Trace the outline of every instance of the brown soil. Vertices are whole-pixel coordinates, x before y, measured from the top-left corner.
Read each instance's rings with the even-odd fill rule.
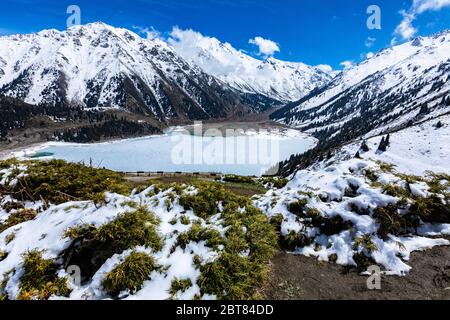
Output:
[[[272,261],[272,270],[271,277],[264,289],[264,294],[267,299],[274,300],[450,300],[450,247],[438,247],[431,250],[413,253],[411,259],[408,264],[414,268],[406,277],[383,276],[381,290],[373,291],[367,289],[367,277],[361,276],[356,272],[331,263],[321,263],[315,259],[283,253],[278,253]]]

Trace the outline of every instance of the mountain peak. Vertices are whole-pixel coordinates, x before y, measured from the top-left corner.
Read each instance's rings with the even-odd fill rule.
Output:
[[[302,63],[292,62],[286,62],[270,57],[263,60],[255,58],[242,51],[235,49],[231,44],[223,42],[215,38],[204,36],[197,32],[190,30],[184,30],[176,29],[169,41],[169,45],[186,60],[193,64],[197,65],[204,71],[228,84],[235,89],[249,93],[255,93],[276,99],[282,102],[290,102],[300,99],[314,89],[323,85],[331,80],[332,76],[314,67],[308,66]]]

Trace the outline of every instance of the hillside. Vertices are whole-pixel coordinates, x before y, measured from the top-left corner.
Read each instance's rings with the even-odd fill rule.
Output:
[[[268,263],[274,254],[278,238],[279,249],[343,266],[362,274],[372,265],[379,265],[386,275],[408,276],[411,271],[409,260],[413,253],[450,244],[450,179],[449,174],[450,116],[442,116],[439,126],[435,119],[391,134],[386,151],[377,150],[382,136],[373,137],[366,142],[368,150],[360,149],[361,142],[348,145],[334,156],[297,173],[288,180],[253,180],[247,177],[227,176],[216,182],[189,181],[166,185],[155,181],[132,183],[116,173],[58,161],[25,162],[10,160],[0,162],[0,190],[2,195],[0,213],[0,297],[8,299],[257,299],[268,278]],[[270,191],[252,197],[238,196],[246,189],[251,196],[263,186]],[[81,268],[81,277],[74,279],[69,275],[73,265]],[[434,143],[436,133],[441,137],[440,143]],[[447,282],[443,277],[440,282],[444,287]],[[394,292],[401,296],[406,293]]]
[[[321,139],[323,143],[328,145],[346,142],[375,130],[393,130],[424,119],[447,113],[450,109],[450,88],[449,84],[450,68],[450,31],[444,31],[431,36],[419,38],[401,45],[386,49],[356,66],[344,71],[328,84],[296,102],[289,105],[271,115],[272,119],[301,129]]]
[[[449,174],[450,116],[444,116],[437,120],[431,120],[419,125],[391,134],[386,151],[379,150],[380,140],[386,136],[377,136],[366,141],[367,149],[361,147],[361,141],[345,146],[328,160],[324,160],[294,174],[288,184],[282,190],[272,190],[255,200],[255,205],[266,213],[278,226],[282,236],[281,242],[287,250],[303,255],[316,257],[320,260],[355,267],[363,273],[370,265],[379,264],[387,274],[406,275],[411,271],[408,261],[412,252],[442,245],[449,245],[450,228],[450,178]]]

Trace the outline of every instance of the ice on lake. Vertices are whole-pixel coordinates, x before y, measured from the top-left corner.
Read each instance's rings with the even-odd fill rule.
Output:
[[[289,129],[265,131],[252,131],[236,136],[224,136],[205,137],[193,135],[179,128],[168,131],[163,135],[92,144],[48,143],[37,149],[25,151],[15,155],[19,157],[36,157],[36,154],[44,155],[72,162],[81,162],[122,172],[135,172],[139,171],[152,172],[184,172],[188,173],[201,172],[214,172],[218,173],[257,176],[264,174],[280,161],[287,160],[291,155],[303,153],[317,145],[317,140],[298,131]]]

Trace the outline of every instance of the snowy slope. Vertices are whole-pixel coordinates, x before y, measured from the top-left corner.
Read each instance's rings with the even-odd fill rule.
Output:
[[[67,229],[82,224],[91,224],[99,227],[113,220],[122,214],[131,210],[130,204],[146,205],[162,220],[158,232],[165,238],[165,246],[159,253],[155,253],[151,248],[141,247],[134,248],[113,256],[96,272],[89,283],[79,286],[72,284],[70,299],[82,300],[103,299],[110,298],[103,289],[101,283],[106,274],[110,271],[134,251],[147,253],[154,256],[160,264],[166,267],[165,272],[154,272],[142,289],[134,295],[122,295],[131,299],[166,300],[172,298],[193,300],[196,295],[200,295],[200,289],[196,283],[200,275],[199,271],[192,262],[196,254],[206,261],[210,261],[219,256],[217,252],[205,245],[205,241],[198,243],[190,242],[186,251],[179,248],[172,250],[177,240],[177,235],[190,230],[190,225],[185,225],[179,222],[174,225],[171,221],[184,215],[193,221],[198,218],[191,212],[186,213],[182,207],[177,204],[168,209],[165,203],[172,190],[167,190],[156,195],[152,194],[154,188],[152,187],[139,194],[135,194],[128,197],[115,194],[107,194],[107,204],[99,208],[91,202],[70,202],[57,206],[52,206],[38,215],[36,219],[1,233],[0,248],[9,252],[7,258],[0,263],[0,274],[3,275],[22,264],[23,256],[26,252],[33,250],[44,251],[44,259],[55,259],[66,249],[70,246],[71,240],[63,235]],[[188,290],[173,298],[169,293],[173,279],[190,279],[194,285]],[[23,271],[18,271],[9,280],[5,289],[11,299],[18,295],[20,291],[20,278]],[[218,221],[206,224],[221,233],[225,232]],[[15,234],[15,239],[7,243],[4,238],[13,233]],[[41,204],[37,203],[26,207],[39,208]],[[61,270],[61,277],[69,276],[65,270]],[[215,297],[205,295],[202,299],[210,299]]]
[[[387,275],[404,275],[411,271],[408,261],[412,252],[450,245],[450,160],[450,116],[446,115],[391,134],[389,149],[385,153],[376,152],[381,136],[367,140],[370,150],[366,152],[359,150],[361,142],[346,146],[331,159],[314,165],[292,176],[290,182],[283,188],[270,190],[267,194],[254,197],[253,203],[272,219],[281,216],[280,232],[294,253],[313,257],[338,264],[359,267],[362,273],[367,269],[366,263],[381,266]],[[156,231],[165,240],[162,250],[155,252],[149,247],[136,247],[112,256],[83,284],[70,283],[70,299],[110,299],[102,283],[105,276],[134,252],[141,252],[153,256],[163,268],[152,272],[141,288],[134,293],[122,292],[119,299],[215,299],[214,295],[202,294],[198,284],[202,273],[193,263],[198,255],[204,263],[217,260],[224,251],[221,246],[215,248],[204,241],[190,241],[184,250],[178,246],[177,236],[187,231],[196,223],[226,236],[230,226],[225,227],[222,212],[225,206],[221,201],[217,205],[217,214],[206,220],[180,205],[180,192],[195,195],[198,191],[195,187],[181,186],[181,192],[172,188],[163,190],[153,186],[126,196],[110,193],[106,194],[105,202],[99,205],[91,201],[80,201],[46,206],[42,201],[24,202],[26,208],[40,210],[34,219],[13,226],[0,233],[0,292],[12,300],[20,295],[22,278],[24,273],[24,255],[31,250],[41,250],[44,259],[59,259],[63,251],[69,248],[72,241],[65,232],[68,228],[84,225],[103,226],[139,206],[147,208],[160,220]],[[418,220],[415,227],[401,225],[398,229],[390,227],[399,219],[413,222],[410,210],[416,203],[433,197],[449,215],[440,218],[447,222]],[[23,163],[0,169],[0,185],[13,185],[26,173],[27,165]],[[7,212],[5,204],[16,201],[9,195],[1,195],[0,200],[0,224],[7,220],[16,210]],[[175,279],[189,279],[192,285],[186,290],[170,294],[171,285]],[[387,211],[391,222],[375,212],[380,208],[394,208],[395,212]],[[62,267],[57,274],[61,278],[70,276]],[[290,204],[302,202],[301,212]],[[357,151],[361,152],[361,158],[354,158]],[[434,176],[427,170],[442,174]],[[442,125],[438,129],[436,125],[439,120]]]
[[[326,86],[295,103],[290,104],[272,116],[275,120],[305,129],[309,132],[327,136],[337,135],[352,130],[357,130],[362,134],[381,126],[388,126],[393,123],[397,126],[419,118],[433,111],[436,115],[446,113],[449,109],[444,99],[449,96],[450,86],[449,78],[450,74],[450,31],[445,31],[428,37],[418,38],[410,42],[381,51],[373,57],[352,68],[344,71]]]
[[[176,52],[188,61],[201,67],[205,72],[218,78],[238,90],[251,93],[258,93],[285,102],[298,100],[314,89],[322,86],[331,80],[332,76],[317,68],[302,63],[286,62],[273,58],[262,60],[256,59],[242,52],[237,50],[228,43],[222,43],[218,39],[204,36],[196,32],[189,30],[189,39],[185,40],[176,32],[172,33],[172,37],[169,42]]]
[[[281,233],[285,236],[300,235],[302,240],[301,245],[294,246],[293,251],[298,254],[316,257],[323,261],[331,261],[344,265],[356,265],[359,254],[363,253],[367,258],[380,265],[390,274],[403,275],[411,270],[408,262],[411,252],[430,248],[437,245],[450,245],[448,238],[450,234],[450,215],[445,218],[448,223],[424,221],[420,221],[418,227],[402,229],[395,234],[390,233],[384,234],[380,222],[383,216],[375,213],[377,208],[394,208],[395,213],[387,212],[399,217],[406,217],[406,221],[414,222],[413,216],[408,216],[416,202],[436,195],[449,214],[450,200],[450,116],[444,116],[437,120],[431,120],[419,125],[391,134],[390,139],[391,145],[385,153],[376,152],[382,137],[373,137],[366,142],[370,149],[367,153],[360,150],[361,142],[354,143],[345,147],[331,159],[314,165],[293,175],[290,182],[285,188],[271,191],[255,200],[255,205],[272,217],[282,214]],[[326,219],[334,219],[332,225],[337,229],[331,232],[317,223],[311,226],[311,219],[316,219],[317,214]],[[304,202],[303,216],[296,214],[289,205],[299,200]],[[385,222],[388,229],[395,223],[393,219]],[[443,123],[443,128],[435,128],[439,120]],[[362,158],[354,158],[359,149]],[[440,191],[436,191],[436,185],[440,185]],[[424,213],[424,206],[418,211]]]
[[[89,108],[106,107],[126,109],[130,111],[152,115],[161,120],[176,118],[203,119],[215,117],[223,117],[248,110],[240,101],[239,94],[213,77],[190,65],[179,56],[164,41],[156,39],[152,40],[143,39],[131,31],[112,27],[102,23],[94,23],[83,26],[76,26],[62,32],[55,30],[46,30],[35,34],[0,37],[0,94],[19,98],[30,104],[41,104],[82,106]]]

